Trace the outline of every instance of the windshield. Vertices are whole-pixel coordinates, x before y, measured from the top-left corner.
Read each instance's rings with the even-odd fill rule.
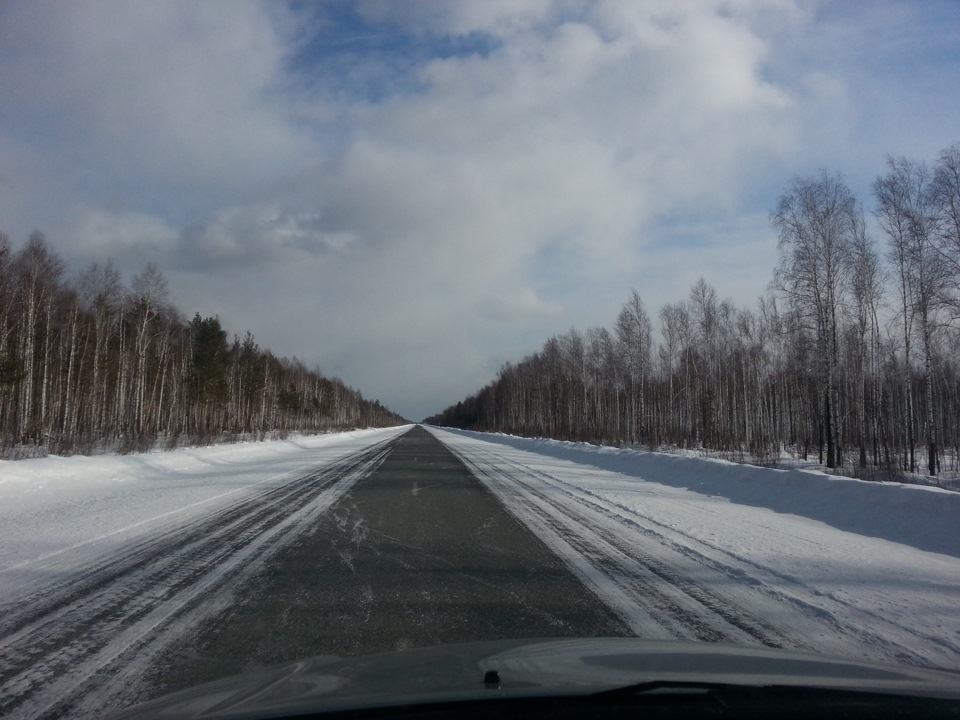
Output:
[[[882,2],[583,0],[136,3],[0,3],[0,553],[0,716],[97,717],[201,683],[318,655],[347,658],[480,640],[620,637],[806,651],[826,656],[960,671],[955,605],[960,593],[960,101],[956,88],[960,10],[955,2]]]

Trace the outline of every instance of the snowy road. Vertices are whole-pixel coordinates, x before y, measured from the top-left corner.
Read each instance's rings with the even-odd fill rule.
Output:
[[[960,623],[955,612],[960,592],[960,559],[838,529],[809,518],[733,503],[723,498],[629,476],[520,448],[538,449],[534,441],[491,442],[481,436],[431,429],[501,500],[509,510],[564,559],[591,588],[621,615],[637,636],[650,639],[685,639],[805,649],[836,655],[960,669]],[[954,494],[939,493],[940,517],[913,517],[914,524],[958,522]],[[687,472],[721,472],[722,465],[676,457]],[[924,508],[923,502],[889,507],[891,527],[903,521],[900,515]],[[776,482],[775,470],[758,469],[756,496],[763,496],[762,482]],[[884,524],[880,517],[875,523],[880,533]]]
[[[0,716],[31,717],[92,714],[147,666],[156,653],[202,619],[223,611],[233,600],[232,590],[253,574],[277,550],[290,543],[315,518],[376,467],[388,453],[397,430],[305,440],[283,459],[274,451],[259,458],[209,463],[205,472],[144,473],[145,478],[166,485],[158,495],[155,483],[115,483],[108,491],[90,492],[90,474],[82,473],[75,486],[39,504],[28,494],[17,514],[14,498],[3,507],[5,551],[16,545],[23,555],[31,543],[14,541],[32,537],[42,552],[10,560],[0,570]],[[72,531],[32,524],[40,520],[67,525]],[[112,523],[101,513],[104,505],[114,507]],[[274,470],[264,477],[264,462]],[[297,469],[277,473],[285,464]],[[86,502],[79,501],[87,484]],[[114,458],[120,467],[128,458]],[[176,458],[176,452],[158,462]],[[130,524],[131,513],[140,519]]]
[[[0,463],[0,717],[93,717],[149,696],[158,672],[179,671],[155,687],[193,684],[203,673],[314,654],[360,654],[394,648],[509,637],[632,634],[649,639],[683,639],[805,649],[836,655],[960,669],[960,628],[955,607],[960,596],[960,495],[928,488],[876,484],[664,455],[440,430],[410,431],[409,427],[122,457],[62,458]]]

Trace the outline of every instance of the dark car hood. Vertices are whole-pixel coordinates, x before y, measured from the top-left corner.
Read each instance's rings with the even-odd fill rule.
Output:
[[[408,650],[347,659],[318,657],[199,686],[127,710],[117,717],[158,718],[218,718],[269,717],[299,712],[407,705],[417,703],[553,695],[580,695],[656,681],[715,683],[748,686],[789,686],[871,691],[921,696],[960,698],[960,673],[829,658],[801,652],[711,644],[617,638],[576,639],[491,641]],[[484,682],[485,673],[495,670],[500,682]]]

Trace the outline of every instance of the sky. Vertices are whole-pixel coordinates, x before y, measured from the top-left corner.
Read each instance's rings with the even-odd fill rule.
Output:
[[[960,140],[960,6],[956,0],[689,0],[442,0],[73,2],[0,0],[0,227],[18,248],[38,228],[74,273],[111,258],[129,282],[149,261],[158,264],[168,281],[175,304],[186,315],[218,316],[230,334],[253,333],[260,345],[337,377],[414,421],[439,411],[490,382],[504,362],[520,360],[571,327],[610,326],[634,287],[654,319],[663,305],[683,300],[701,275],[722,297],[751,308],[766,290],[779,254],[768,214],[793,178],[825,169],[840,172],[869,213],[871,185],[891,153],[933,163],[940,150]]]

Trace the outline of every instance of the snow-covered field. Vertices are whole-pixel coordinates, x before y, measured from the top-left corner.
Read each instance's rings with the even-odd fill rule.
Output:
[[[870,483],[799,470],[785,471],[704,459],[431,428],[501,499],[509,510],[554,549],[642,638],[681,638],[801,648],[842,656],[960,669],[960,493],[908,485]]]

